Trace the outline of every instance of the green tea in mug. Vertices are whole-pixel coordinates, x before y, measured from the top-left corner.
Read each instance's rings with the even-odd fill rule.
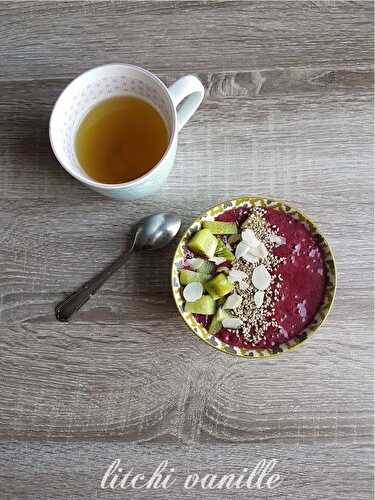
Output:
[[[75,140],[75,148],[78,161],[88,176],[98,182],[112,184],[128,182],[141,177],[153,168],[163,156],[168,146],[169,136],[166,124],[159,112],[152,105],[138,97],[130,96],[116,96],[100,102],[87,113],[79,125]]]

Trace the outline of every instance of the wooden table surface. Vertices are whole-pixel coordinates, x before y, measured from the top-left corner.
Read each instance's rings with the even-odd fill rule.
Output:
[[[0,455],[0,499],[90,499],[94,498],[217,499],[233,498],[350,499],[366,500],[373,497],[372,439],[373,393],[373,229],[372,220],[373,158],[372,135],[373,44],[373,3],[364,1],[274,1],[0,2]],[[326,325],[303,347],[279,359],[250,362],[221,354],[191,336],[176,312],[169,285],[169,269],[174,248],[135,257],[67,325],[55,321],[53,305],[116,256],[126,243],[129,227],[143,215],[168,209],[182,215],[184,227],[198,214],[217,201],[245,194],[266,194],[285,199],[304,209],[322,228],[333,247],[338,267],[338,297]],[[201,108],[181,134],[175,168],[159,193],[140,201],[122,203],[107,199],[83,187],[61,168],[50,151],[47,122],[55,99],[72,77],[91,67],[110,62],[128,62],[148,68],[169,84],[186,73],[199,75],[207,91]],[[244,467],[253,468],[260,459],[277,459],[275,469],[283,480],[275,490],[184,490],[183,479],[190,473],[240,474]],[[119,457],[125,471],[150,474],[163,459],[175,469],[176,483],[170,490],[101,490],[100,481],[109,464]]]

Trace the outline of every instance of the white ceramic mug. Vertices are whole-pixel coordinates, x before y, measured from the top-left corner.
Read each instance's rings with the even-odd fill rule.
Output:
[[[111,64],[94,68],[80,75],[69,84],[57,99],[50,118],[49,132],[51,145],[56,157],[65,170],[82,183],[104,195],[117,199],[132,200],[145,196],[157,190],[166,179],[172,168],[176,154],[178,133],[198,108],[204,96],[204,88],[202,84],[195,76],[189,75],[181,78],[167,88],[161,80],[147,70],[135,66],[124,64]],[[143,176],[128,182],[117,184],[107,184],[95,181],[82,168],[77,159],[74,142],[77,130],[82,120],[90,109],[99,102],[111,96],[130,95],[139,97],[151,103],[159,112],[165,121],[169,132],[169,142],[166,152],[157,164]]]

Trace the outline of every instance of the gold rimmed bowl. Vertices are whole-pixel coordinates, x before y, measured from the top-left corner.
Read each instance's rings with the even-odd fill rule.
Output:
[[[322,325],[331,310],[334,300],[336,289],[336,268],[334,258],[330,246],[322,233],[315,223],[305,215],[302,211],[286,202],[270,198],[250,196],[251,197],[242,197],[221,203],[209,209],[191,224],[182,237],[178,245],[173,259],[171,275],[173,296],[179,313],[193,334],[211,346],[220,351],[229,354],[251,359],[258,358],[266,358],[290,351],[310,338]],[[312,321],[297,335],[284,343],[271,348],[247,349],[227,344],[214,335],[208,333],[207,329],[195,319],[194,314],[184,311],[184,300],[182,296],[182,289],[179,279],[179,272],[185,257],[185,248],[192,235],[200,229],[204,220],[211,220],[225,211],[243,207],[255,207],[255,206],[283,211],[305,225],[318,243],[322,251],[326,270],[326,284],[324,296],[321,304]]]

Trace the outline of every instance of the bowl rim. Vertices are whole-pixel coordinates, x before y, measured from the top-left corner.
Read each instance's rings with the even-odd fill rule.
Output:
[[[285,200],[265,195],[244,195],[218,202],[204,211],[190,223],[180,238],[172,258],[171,271],[171,285],[173,298],[178,312],[183,320],[185,325],[194,336],[217,351],[232,356],[239,358],[253,360],[257,359],[265,361],[287,353],[294,350],[303,344],[322,327],[330,313],[334,304],[337,290],[337,268],[335,258],[331,246],[325,236],[321,229],[304,211]],[[319,235],[328,250],[328,255],[332,259],[333,269],[332,297],[323,317],[317,325],[306,335],[304,339],[297,342],[293,345],[288,345],[288,342],[280,345],[288,347],[284,350],[279,350],[275,352],[270,352],[270,349],[265,348],[257,350],[255,349],[242,349],[249,352],[259,351],[267,351],[267,354],[257,355],[244,354],[240,352],[233,352],[223,349],[219,346],[213,345],[209,340],[204,338],[195,331],[182,312],[177,301],[177,294],[173,283],[175,272],[175,268],[177,261],[177,255],[180,249],[182,241],[186,238],[192,227],[196,224],[200,224],[203,218],[212,210],[222,205],[227,205],[223,211],[230,209],[230,204],[235,203],[257,202],[262,201],[273,203],[279,203],[289,208],[300,215],[311,225],[315,233]],[[315,319],[313,319],[301,332],[302,336],[307,329],[310,328]],[[318,314],[322,307],[321,305],[314,317]],[[290,339],[289,343],[298,337],[297,336]],[[181,285],[176,289],[181,290]],[[328,292],[326,288],[325,294]],[[223,344],[226,343],[219,341]]]

